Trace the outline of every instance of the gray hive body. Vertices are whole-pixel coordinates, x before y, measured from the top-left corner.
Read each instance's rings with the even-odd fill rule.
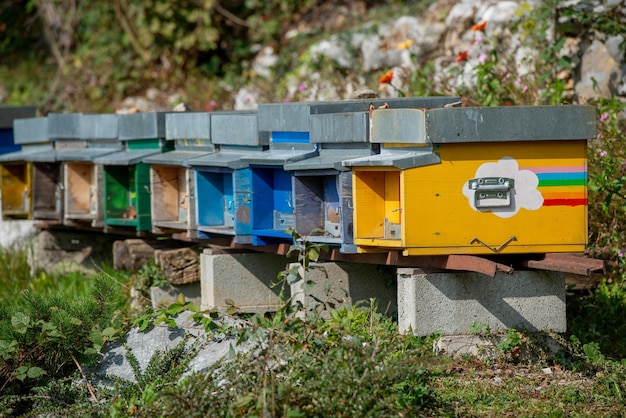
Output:
[[[85,147],[66,147],[62,149],[56,147],[58,161],[84,161],[91,162],[100,157],[121,150],[121,145],[118,141],[118,116],[114,114],[82,114],[80,117],[80,139],[84,142]]]
[[[175,113],[169,113],[165,115],[165,137],[167,140],[190,139],[211,140],[211,115],[207,112],[177,112]]]
[[[143,162],[149,164],[168,165],[189,167],[188,160],[212,153],[214,151],[214,147],[211,142],[211,117],[209,112],[190,112],[178,113],[170,113],[165,115],[165,134],[166,140],[171,140],[175,141],[175,150],[164,153],[155,154],[144,159]]]
[[[79,113],[52,113],[48,115],[48,135],[51,140],[63,139],[76,140],[81,140],[81,123],[82,115]]]
[[[310,130],[309,123],[309,119],[311,103],[305,102],[300,102],[296,103],[280,103],[260,104],[258,107],[258,130],[272,132],[307,132]]]
[[[369,142],[370,131],[369,116],[369,112],[363,112],[355,113],[350,113],[315,114],[310,116],[310,122],[311,142],[316,143],[365,143]]]
[[[165,138],[165,112],[145,112],[147,113],[124,114],[118,115],[119,131],[119,140],[133,140],[146,139]]]

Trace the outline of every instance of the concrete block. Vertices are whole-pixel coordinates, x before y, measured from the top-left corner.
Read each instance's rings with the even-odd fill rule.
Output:
[[[495,332],[509,328],[525,329],[529,331],[551,330],[555,332],[566,332],[565,278],[563,273],[542,271],[517,271],[512,274],[498,273],[494,279],[478,273],[427,273],[418,269],[402,268],[397,270],[398,286],[398,310],[399,332],[404,333],[411,331],[416,335],[429,335],[437,332],[447,335],[467,334],[473,324],[483,324]]]
[[[283,256],[261,253],[216,253],[211,249],[205,249],[201,256],[201,285],[202,303],[201,308],[205,310],[216,309],[221,312],[229,308],[230,300],[240,312],[259,313],[275,311],[280,307],[279,295],[280,287],[272,287],[272,284],[278,282],[277,276],[279,272],[285,270],[288,260]]]
[[[291,294],[294,302],[300,302],[304,307],[306,312],[316,312],[324,318],[328,317],[329,312],[341,306],[349,307],[360,301],[364,301],[369,304],[369,298],[375,298],[379,312],[390,315],[397,315],[397,289],[395,277],[395,269],[369,264],[338,262],[319,262],[310,264],[310,269],[305,278],[291,285]]]
[[[184,295],[186,302],[192,302],[194,305],[201,306],[202,301],[201,292],[201,287],[200,282],[194,282],[174,286],[158,287],[151,287],[150,291],[151,303],[154,310],[164,308],[175,302],[180,294]]]

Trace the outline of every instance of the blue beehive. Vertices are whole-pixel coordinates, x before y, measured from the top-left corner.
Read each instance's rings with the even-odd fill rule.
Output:
[[[150,165],[152,232],[157,233],[182,233],[187,234],[189,230],[193,230],[196,222],[195,183],[195,172],[188,164],[188,160],[213,153],[214,148],[211,142],[211,121],[209,112],[187,112],[183,113],[172,113],[166,114],[165,136],[167,141],[175,144],[175,150],[146,157],[143,162]]]
[[[65,146],[56,148],[56,158],[62,165],[64,192],[64,224],[74,226],[79,225],[83,226],[102,227],[104,220],[104,205],[102,195],[104,188],[102,166],[93,162],[96,158],[110,154],[120,150],[121,146],[118,140],[118,116],[114,114],[81,114],[79,120],[79,128],[80,138],[69,141],[63,141]]]
[[[52,152],[53,147],[48,137],[47,124],[47,118],[29,118],[25,119],[16,119],[13,124],[14,143],[20,146],[20,150],[0,155],[1,176],[2,214],[3,219],[30,219],[32,215],[32,164],[27,159],[29,155],[45,151]]]
[[[213,144],[219,147],[218,152],[187,161],[195,169],[195,176],[197,215],[197,221],[191,233],[201,238],[209,238],[219,236],[233,236],[236,243],[251,243],[250,190],[250,168],[245,158],[262,154],[269,144],[268,135],[259,134],[256,112],[240,111],[242,112],[219,112],[211,113],[211,136]]]
[[[257,245],[269,244],[292,238],[286,233],[287,227],[295,227],[295,203],[292,179],[293,173],[284,170],[284,165],[314,157],[318,155],[317,145],[310,142],[310,103],[276,103],[272,104],[260,104],[258,110],[258,127],[260,132],[270,132],[270,150],[257,156],[243,158],[250,166],[251,173],[250,182],[250,208],[252,232],[252,244]]]

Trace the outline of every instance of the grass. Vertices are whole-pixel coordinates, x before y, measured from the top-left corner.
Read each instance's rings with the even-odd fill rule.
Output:
[[[626,352],[622,321],[626,302],[626,294],[620,285],[604,283],[597,291],[582,295],[570,294],[568,315],[569,333],[561,336],[564,348],[557,354],[546,354],[529,334],[511,330],[505,336],[520,336],[509,344],[500,344],[497,359],[487,361],[472,357],[455,359],[433,355],[432,346],[437,336],[425,338],[399,334],[396,321],[376,313],[374,302],[333,311],[329,319],[298,320],[289,304],[271,316],[252,316],[244,328],[220,328],[208,332],[218,338],[226,333],[241,341],[250,340],[260,342],[255,350],[238,354],[207,371],[182,378],[183,367],[195,354],[194,348],[184,352],[183,346],[155,356],[149,369],[150,382],[141,384],[119,381],[112,387],[96,387],[92,396],[84,384],[75,384],[80,375],[38,376],[37,384],[30,386],[26,373],[39,370],[31,364],[24,374],[25,384],[11,393],[0,392],[0,407],[9,412],[0,416],[17,416],[21,413],[66,416],[253,416],[313,417],[318,416],[621,416],[626,405]],[[19,285],[52,300],[64,293],[66,300],[84,300],[87,296],[79,282],[90,283],[90,278],[74,273],[64,275],[44,274],[29,280],[25,270],[26,250],[0,249],[0,259],[17,261],[6,264],[3,284],[20,275]],[[91,336],[86,341],[90,344],[112,338],[112,331],[101,330],[95,339]],[[124,275],[113,281],[123,295],[128,278]],[[0,301],[0,308],[9,308],[6,291]],[[0,352],[11,355],[4,342],[0,342]],[[53,332],[46,337],[53,343],[57,338]],[[99,399],[97,403],[88,400],[93,396]],[[519,356],[521,350],[532,355]],[[15,274],[5,271],[15,267]],[[72,310],[71,303],[62,309]]]

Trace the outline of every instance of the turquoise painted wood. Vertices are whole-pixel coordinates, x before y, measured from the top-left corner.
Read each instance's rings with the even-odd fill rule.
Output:
[[[194,168],[196,189],[197,237],[209,239],[218,236],[233,236],[236,243],[251,243],[251,199],[250,180],[251,172],[246,158],[263,155],[269,143],[269,135],[258,131],[256,112],[243,111],[211,113],[211,142],[220,148],[218,152],[189,160],[188,164]],[[195,231],[190,231],[190,236]]]
[[[222,235],[235,235],[235,213],[234,182],[234,171],[228,168],[212,167],[196,168],[195,173],[198,213],[197,225],[198,231],[198,236],[202,238],[210,238],[213,234]]]

